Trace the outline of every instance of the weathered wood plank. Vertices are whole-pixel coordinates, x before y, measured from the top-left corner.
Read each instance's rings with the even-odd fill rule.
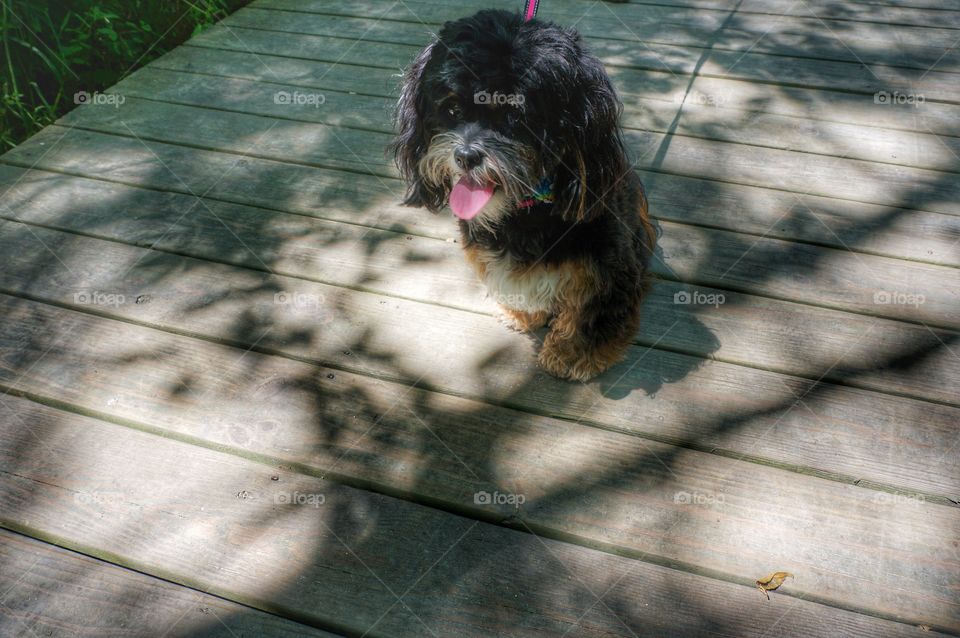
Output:
[[[392,133],[392,110],[395,99],[348,93],[349,97],[330,94],[331,108],[326,108],[327,93],[294,85],[282,85],[172,72],[151,67],[132,75],[110,90],[126,98],[121,109],[76,109],[63,118],[61,123],[126,133],[123,125],[141,124],[136,134],[157,136],[164,129],[173,141],[199,134],[196,144],[214,145],[231,140],[233,132],[249,130],[243,119],[220,110],[341,126],[344,130],[336,133],[352,151],[375,170],[387,163],[382,150],[389,139],[373,135],[352,137],[355,126],[369,132]],[[721,141],[950,172],[960,172],[960,138],[881,129],[875,127],[826,122],[737,109],[722,109],[701,102],[701,96],[693,93],[686,102],[638,98],[627,105],[622,122],[625,128],[697,137]],[[277,95],[298,93],[325,101],[321,106],[277,104]],[[192,124],[190,132],[165,126],[168,118]],[[346,100],[353,108],[351,123],[343,124],[343,107]],[[349,167],[358,168],[358,156],[340,151]],[[218,112],[190,111],[189,106],[214,107]],[[357,78],[353,87],[361,91],[367,79]],[[279,134],[293,125],[282,122]],[[304,140],[304,146],[309,148],[310,138]],[[147,104],[138,97],[156,102]]]
[[[878,65],[867,68],[858,63],[825,61],[716,50],[705,56],[704,51],[668,45],[654,44],[638,47],[636,42],[612,40],[593,40],[590,47],[607,66],[663,71],[679,74],[750,80],[768,84],[830,89],[838,87],[871,95],[880,91],[922,94],[925,100],[960,103],[960,89],[955,74],[930,71],[918,80],[916,70]],[[215,26],[190,40],[190,45],[295,57],[335,63],[345,59],[354,63],[399,68],[406,66],[420,48],[413,45],[382,43],[346,38],[281,33],[236,27]]]
[[[59,121],[61,125],[126,136],[134,136],[207,149],[246,153],[252,156],[324,167],[330,167],[398,179],[398,173],[383,151],[391,138],[387,133],[340,126],[343,115],[333,114],[329,123],[321,120],[319,124],[283,119],[283,106],[274,104],[278,111],[270,115],[254,115],[145,100],[128,95],[123,107],[112,112],[76,109]],[[371,103],[350,114],[351,126],[362,126],[367,118],[390,122],[386,109],[378,110],[384,100],[371,97]],[[204,76],[191,76],[210,85],[217,85]],[[250,134],[262,136],[252,148]],[[170,121],[183,122],[175,129],[170,127]],[[260,98],[248,94],[247,98],[254,102]],[[272,102],[272,95],[277,93],[275,86],[271,94],[266,96]],[[270,87],[263,87],[266,93],[271,93]],[[288,110],[287,116],[297,116]]]
[[[547,378],[534,367],[534,342],[506,330],[488,317],[394,298],[352,292],[328,286],[144,250],[36,228],[14,234],[9,223],[7,244],[44,246],[70,263],[38,269],[34,251],[3,279],[4,289],[77,309],[91,310],[173,331],[328,364],[406,384],[414,382],[439,391],[590,423],[743,458],[749,456],[782,465],[949,496],[960,490],[958,460],[944,453],[956,444],[958,409],[863,391],[642,347],[631,348],[626,361],[594,385],[580,386]],[[882,371],[866,373],[882,377],[906,358],[950,361],[937,343],[898,342],[895,351],[881,339],[897,339],[896,331],[884,330],[879,340],[841,344],[853,355],[846,361],[831,340],[819,347],[799,342],[793,347],[819,353],[816,364],[855,380],[859,363],[875,363]],[[664,317],[652,319],[650,339],[658,344],[676,329],[673,342],[701,341],[709,352],[714,336],[691,314],[664,327]],[[110,399],[81,395],[91,409],[101,409]],[[220,405],[203,408],[216,423],[231,417],[217,415]],[[780,331],[771,331],[770,344],[784,346]],[[835,446],[823,447],[825,436],[846,452],[837,456]],[[62,393],[53,377],[44,391]],[[430,326],[429,330],[412,334],[409,326]],[[874,326],[863,326],[870,336]]]
[[[0,517],[7,526],[53,540],[292,617],[353,634],[376,623],[375,635],[423,635],[427,623],[442,635],[555,635],[566,629],[597,636],[646,631],[751,635],[779,625],[808,636],[824,631],[880,636],[915,629],[889,623],[890,619],[960,632],[958,522],[957,490],[956,409],[646,348],[633,348],[614,380],[583,387],[556,383],[531,369],[531,343],[495,330],[486,316],[416,302],[450,285],[465,309],[486,311],[454,266],[456,246],[436,241],[450,232],[446,218],[423,223],[420,237],[398,235],[406,219],[393,205],[375,209],[397,186],[391,175],[341,163],[334,172],[274,161],[282,155],[338,161],[333,145],[366,147],[379,130],[309,138],[319,149],[305,145],[288,121],[275,139],[259,118],[243,117],[247,145],[264,151],[263,160],[182,148],[153,156],[153,141],[129,152],[137,128],[105,158],[107,178],[188,194],[202,184],[229,201],[254,202],[298,216],[245,208],[241,235],[213,215],[182,225],[169,214],[190,215],[191,197],[154,191],[163,213],[142,208],[107,242],[19,224],[4,224],[12,287],[32,299],[0,296],[0,384],[48,403],[122,422],[121,428],[16,399],[15,422],[0,426],[0,468],[16,467],[0,477]],[[663,249],[671,277],[956,328],[956,269],[858,255],[664,221]],[[844,383],[910,383],[901,372],[940,371],[956,335],[915,326],[868,356],[857,350],[878,321],[886,332],[895,322],[859,316],[829,338],[853,348],[855,363],[806,362]],[[785,623],[781,612],[740,619],[753,577],[782,567],[803,575],[790,591],[820,628]],[[866,295],[891,282],[945,286],[915,308],[879,308]],[[749,303],[752,325],[770,333],[761,351],[786,360],[760,309],[804,306],[734,294],[733,301]],[[280,484],[333,500],[321,516],[278,507]],[[49,221],[106,238],[118,221],[89,213],[65,223],[62,207]],[[694,311],[676,350],[708,352],[717,345]],[[519,508],[484,507],[473,499],[478,487],[520,493],[530,500]],[[910,193],[909,206],[937,208],[956,194],[946,182]],[[276,262],[303,276],[414,299],[400,300],[267,274]],[[126,246],[133,236],[173,251],[252,266],[244,269]],[[235,118],[188,142],[217,149],[238,130]],[[27,151],[67,160],[55,128]],[[544,541],[458,516],[465,514],[571,542]],[[673,332],[667,309],[640,342]],[[135,212],[117,184],[106,209]],[[308,234],[289,244],[290,232],[330,232],[311,253]],[[660,565],[635,578],[634,562],[612,554],[644,558]],[[741,325],[730,327],[736,353],[750,348]],[[457,512],[446,513],[364,491],[379,491]],[[543,569],[550,557],[562,564],[576,583]],[[588,592],[609,590],[618,598],[602,608]],[[631,609],[658,585],[655,603],[638,614]],[[655,168],[678,159],[675,137]],[[804,75],[822,80],[841,69],[827,65]],[[825,172],[863,168],[854,161],[827,164]],[[904,190],[909,180],[895,172],[880,176]],[[432,284],[402,279],[433,268]],[[15,220],[21,208],[4,198],[3,216]],[[681,167],[703,146],[680,146]],[[949,375],[917,391],[943,393]],[[690,61],[672,48],[660,48],[682,68]],[[547,420],[491,404],[562,416]],[[221,490],[239,479],[256,483],[255,489]],[[295,472],[333,477],[351,487],[321,482]],[[802,599],[836,605],[868,616],[821,608]],[[263,236],[250,247],[240,236],[259,228]],[[673,618],[676,597],[695,603]],[[847,316],[835,310],[816,309],[816,319]],[[137,481],[111,493],[134,467]],[[170,475],[190,477],[189,487],[170,485]],[[443,329],[411,336],[411,325]],[[254,195],[266,177],[276,189]],[[437,282],[439,268],[454,275]],[[178,232],[179,246],[163,235]]]
[[[772,149],[737,145],[735,151],[721,142],[654,134],[633,134],[631,142],[635,147],[651,149],[650,163],[658,170],[682,174],[692,174],[750,185],[756,185],[857,201],[956,214],[960,211],[960,189],[952,175],[918,169],[906,169],[856,160],[837,159]],[[348,124],[353,115],[340,118],[342,124]],[[318,42],[329,43],[329,39],[317,38]],[[731,161],[730,152],[736,152],[736,159]],[[331,104],[330,111],[337,107]]]
[[[796,6],[799,12],[781,12],[773,21],[767,12],[760,13],[734,8],[729,1],[722,11],[683,6],[683,3],[601,4],[589,2],[558,0],[540,8],[538,16],[564,24],[575,24],[578,29],[597,37],[624,37],[632,31],[636,34],[628,39],[646,39],[645,25],[654,23],[663,24],[668,35],[677,24],[680,32],[694,32],[702,35],[700,40],[685,43],[701,47],[710,41],[713,33],[720,30],[723,36],[715,42],[722,47],[737,29],[750,33],[761,51],[767,36],[775,43],[782,34],[798,34],[813,38],[823,51],[838,52],[844,45],[831,35],[831,30],[852,48],[868,55],[880,48],[877,41],[895,42],[931,46],[951,47],[957,36],[949,23],[957,17],[948,13],[944,23],[944,12],[928,12],[938,20],[931,25],[907,24],[892,25],[876,21],[835,21],[808,4]],[[465,16],[481,8],[499,8],[515,11],[520,9],[506,0],[493,0],[469,7],[417,0],[407,0],[394,6],[381,0],[361,0],[355,3],[331,3],[320,0],[257,0],[250,8],[266,8],[302,12],[315,12],[322,15],[349,16],[432,25]],[[865,13],[875,13],[877,6],[860,6]],[[610,23],[609,31],[592,28],[598,21],[604,28]],[[812,46],[805,53],[810,56],[817,56]],[[652,31],[649,37],[656,39],[661,36]],[[346,31],[347,35],[358,37],[356,32]]]
[[[189,589],[24,536],[0,529],[0,592],[4,593],[0,609],[0,634],[8,636],[124,636],[148,638],[158,636],[205,636],[225,638],[247,635],[334,637],[332,633],[325,632],[197,591]]]
[[[642,98],[717,104],[721,115],[726,108],[855,125],[871,124],[877,130],[885,129],[957,136],[960,110],[956,105],[926,102],[921,109],[907,105],[878,108],[871,96],[825,90],[778,87],[773,91],[769,85],[752,82],[717,78],[677,76],[664,72],[610,67],[611,75],[625,102],[628,114]],[[385,97],[396,97],[400,70],[393,68],[358,67],[347,61],[332,63],[185,45],[166,54],[146,67],[205,74],[264,82],[291,83],[302,87],[342,91]],[[358,86],[358,75],[362,76],[362,86]]]
[[[137,245],[148,246],[201,258],[345,286],[490,314],[495,310],[455,246],[416,237],[211,201],[208,210],[189,197],[34,171],[0,167],[0,188],[8,189],[5,200],[20,220]],[[957,334],[930,330],[925,327],[661,280],[648,297],[637,343],[795,375],[957,405],[956,387],[960,376],[960,360],[950,352]],[[26,252],[0,275],[3,286],[42,298],[45,289],[31,277],[21,282],[19,274],[29,272],[35,255]],[[676,294],[696,293],[699,298],[723,294],[725,303],[713,307],[675,303]],[[124,202],[125,215],[121,218],[102,206],[103,199]],[[12,256],[24,230],[0,241]],[[890,363],[910,353],[924,353],[910,363]],[[323,297],[331,297],[336,289],[323,289]]]
[[[960,26],[960,17],[951,12],[928,10],[924,8],[872,5],[821,0],[811,4],[806,3],[799,5],[788,0],[746,0],[737,7],[737,11],[776,15],[815,15],[823,19],[843,21],[865,21],[897,27],[904,25],[931,26],[951,25],[955,27]],[[701,10],[713,8],[720,11],[730,11],[730,3],[720,0],[676,0],[676,4],[687,6]]]
[[[21,300],[5,299],[3,384],[146,427],[166,429],[214,447],[257,456],[260,466],[206,450],[94,423],[66,431],[55,422],[51,430],[27,416],[6,420],[4,465],[16,468],[4,481],[1,511],[16,524],[51,530],[85,546],[109,532],[109,551],[122,555],[134,549],[153,567],[176,573],[189,566],[208,590],[264,609],[263,596],[288,607],[282,585],[299,573],[296,590],[325,601],[313,614],[337,614],[327,626],[350,628],[392,602],[331,536],[331,530],[364,561],[373,560],[380,579],[402,592],[471,526],[468,520],[273,469],[300,462],[306,471],[349,478],[353,458],[374,470],[359,477],[362,486],[424,498],[473,516],[508,516],[543,535],[556,535],[743,583],[775,568],[800,574],[790,590],[799,596],[911,622],[958,630],[958,603],[950,594],[957,586],[959,559],[938,551],[956,541],[960,509],[756,465],[745,471],[743,461],[676,448],[566,422],[542,419],[307,364],[216,345]],[[499,551],[482,563],[511,584],[456,593],[455,600],[482,596],[477,605],[494,612],[534,574],[540,579],[535,593],[549,602],[524,611],[541,621],[573,612],[561,602],[571,593],[521,562],[508,569]],[[37,494],[51,486],[83,493],[122,490],[124,497],[95,520],[60,497]],[[581,548],[556,547],[529,557],[545,567],[545,556],[573,550],[607,566],[578,576],[594,581],[612,566],[620,576],[630,563]],[[278,490],[324,495],[323,508],[303,514],[276,506]],[[492,550],[472,536],[436,567],[462,576],[472,553]],[[493,490],[525,496],[520,507],[475,503],[475,493]],[[310,556],[327,562],[340,555],[337,565],[363,593],[342,592],[344,577],[323,564],[324,579],[314,579]],[[413,590],[412,608],[426,608],[452,593],[447,583],[435,591]],[[478,535],[507,535],[511,546],[541,543],[481,524]],[[353,623],[333,611],[322,592],[342,591],[335,605],[351,611]],[[102,461],[124,459],[137,467],[137,481],[121,482],[125,464]],[[165,513],[161,539],[150,536],[152,512]],[[217,546],[221,535],[250,544],[246,551]],[[245,581],[255,574],[259,585],[254,602]],[[171,472],[191,480],[170,486]],[[819,525],[798,524],[797,511]],[[411,567],[411,555],[424,560]]]
[[[956,11],[959,9],[949,0],[855,0],[854,4],[861,5],[869,5],[888,6],[906,8],[911,8],[932,9],[946,11]],[[822,2],[828,2],[832,0],[816,0],[817,3]]]
[[[949,0],[854,0],[852,4],[859,5],[870,5],[909,8],[932,9],[946,11],[955,11],[959,9]],[[829,2],[832,0],[816,0],[812,6],[816,7],[820,2]]]
[[[756,590],[495,527],[300,475],[283,466],[273,468],[227,455],[136,432],[11,398],[7,404],[47,445],[42,449],[22,431],[5,423],[0,444],[5,464],[14,463],[18,475],[5,475],[1,489],[4,519],[66,539],[70,545],[118,556],[144,570],[153,570],[312,620],[331,620],[357,632],[377,623],[369,635],[492,635],[547,636],[573,628],[575,635],[605,636],[667,631],[675,635],[700,635],[708,630],[748,636],[763,635],[774,624],[808,635],[913,635],[917,629],[796,599],[770,604],[757,595]],[[297,494],[325,499],[320,507],[281,502]],[[140,481],[127,481],[118,457],[136,465]],[[170,475],[190,477],[172,486]],[[59,460],[51,465],[47,452]]]
[[[553,2],[539,15],[562,24],[575,24],[578,31],[590,41],[616,39],[640,43],[650,43],[743,52],[750,51],[800,58],[827,59],[870,64],[878,63],[926,71],[935,65],[939,71],[958,71],[957,54],[942,47],[930,46],[929,34],[916,39],[917,43],[899,42],[896,48],[889,47],[889,27],[858,23],[840,25],[842,41],[814,18],[801,19],[782,16],[775,20],[749,13],[724,14],[677,8],[649,7],[638,13],[629,8],[618,8],[611,12],[605,3],[576,4]],[[423,44],[424,22],[434,29],[445,20],[461,18],[469,14],[469,9],[442,4],[413,2],[370,8],[371,14],[348,6],[327,4],[315,7],[324,13],[310,14],[283,0],[279,2],[258,2],[225,18],[222,25],[297,33],[362,38],[376,41]],[[484,7],[517,10],[516,3],[502,0],[489,3]],[[888,34],[886,40],[876,37],[881,28]],[[950,35],[953,31],[939,30],[937,35]],[[424,19],[421,23],[414,14]]]
[[[98,177],[146,187],[212,197],[225,201],[254,205],[404,232],[411,232],[443,239],[457,234],[453,223],[445,217],[425,215],[397,205],[402,192],[398,181],[152,142],[53,126],[3,156],[5,162]],[[729,289],[946,328],[957,328],[960,317],[956,311],[959,269],[905,261],[668,222],[660,222],[664,232],[659,242],[662,258],[652,264],[656,272],[691,283]],[[262,132],[247,136],[251,147],[267,138],[268,126]],[[885,303],[877,294],[896,295],[897,303]]]
[[[866,5],[887,6],[905,8],[910,8],[931,9],[943,11],[958,11],[956,5],[949,0],[856,0],[853,4],[860,5]],[[818,2],[828,2],[832,0],[815,0]]]
[[[895,7],[905,9],[911,8],[941,10],[957,10],[949,0],[849,0],[846,4],[867,9],[873,6],[886,7]],[[686,6],[697,8],[731,9],[730,4],[724,0],[626,0],[632,4],[649,5]],[[835,0],[807,0],[807,4],[814,10],[824,4],[835,3]]]
[[[235,107],[255,111],[264,116],[290,115],[323,123],[329,118],[313,109],[291,111],[290,107],[274,104],[270,88],[241,81],[211,82],[205,76],[174,74],[139,87],[137,81],[117,88],[139,94],[189,100],[201,103],[217,100],[217,110],[199,110],[162,103],[145,102],[129,96],[121,111],[76,110],[63,119],[62,124],[124,135],[242,153],[259,157],[353,170],[393,178],[396,172],[382,152],[392,137],[384,133],[346,128],[306,128],[300,123],[227,112],[218,109]],[[954,216],[871,205],[806,194],[800,194],[660,173],[644,174],[655,217],[678,222],[689,222],[783,239],[795,239],[839,248],[946,265],[960,265],[957,239],[960,235],[960,219]],[[269,127],[269,133],[251,145],[249,136]],[[170,128],[169,118],[185,124]],[[737,215],[717,214],[724,210],[737,210]],[[377,113],[374,107],[352,113]],[[215,96],[240,95],[238,101]],[[335,124],[342,118],[335,113],[330,119]]]

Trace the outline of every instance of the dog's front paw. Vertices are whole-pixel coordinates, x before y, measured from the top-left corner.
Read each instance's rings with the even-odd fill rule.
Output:
[[[519,332],[531,332],[545,325],[549,316],[547,312],[543,311],[531,313],[515,310],[501,306],[501,312],[498,316],[498,321],[512,330]]]
[[[547,336],[538,356],[538,363],[548,373],[559,378],[584,382],[596,377],[623,359],[627,344],[614,341],[590,348],[581,338],[552,330]]]
[[[591,356],[590,352],[577,348],[575,344],[568,341],[552,340],[548,338],[545,342],[538,356],[538,363],[547,373],[559,378],[568,380],[586,382],[603,372],[609,366]]]

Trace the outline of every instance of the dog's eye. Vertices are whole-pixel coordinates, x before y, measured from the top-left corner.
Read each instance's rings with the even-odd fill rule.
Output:
[[[447,106],[447,114],[454,118],[459,118],[461,114],[461,109],[458,103],[452,103]]]
[[[507,121],[510,126],[515,126],[520,120],[520,113],[517,111],[512,109],[508,111],[506,117]]]

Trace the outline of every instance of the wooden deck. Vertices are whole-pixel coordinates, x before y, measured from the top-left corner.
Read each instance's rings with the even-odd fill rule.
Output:
[[[399,207],[402,185],[384,154],[399,71],[440,24],[474,8],[435,0],[260,0],[113,86],[123,105],[84,105],[0,158],[0,415],[0,635],[593,636],[919,636],[960,633],[960,12],[947,0],[650,0],[621,4],[576,0],[544,0],[540,15],[581,29],[623,93],[626,134],[662,234],[643,326],[626,361],[590,385],[558,382],[535,369],[536,341],[504,330],[461,257],[452,218]],[[795,574],[767,600],[753,582],[777,570]],[[488,0],[476,6],[519,8],[519,0]]]

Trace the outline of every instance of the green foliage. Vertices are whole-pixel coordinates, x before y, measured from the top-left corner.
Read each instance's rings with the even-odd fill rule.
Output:
[[[92,93],[110,86],[134,70],[213,24],[250,0],[0,0],[0,97],[0,151],[13,146],[74,107],[74,96],[81,91]]]

